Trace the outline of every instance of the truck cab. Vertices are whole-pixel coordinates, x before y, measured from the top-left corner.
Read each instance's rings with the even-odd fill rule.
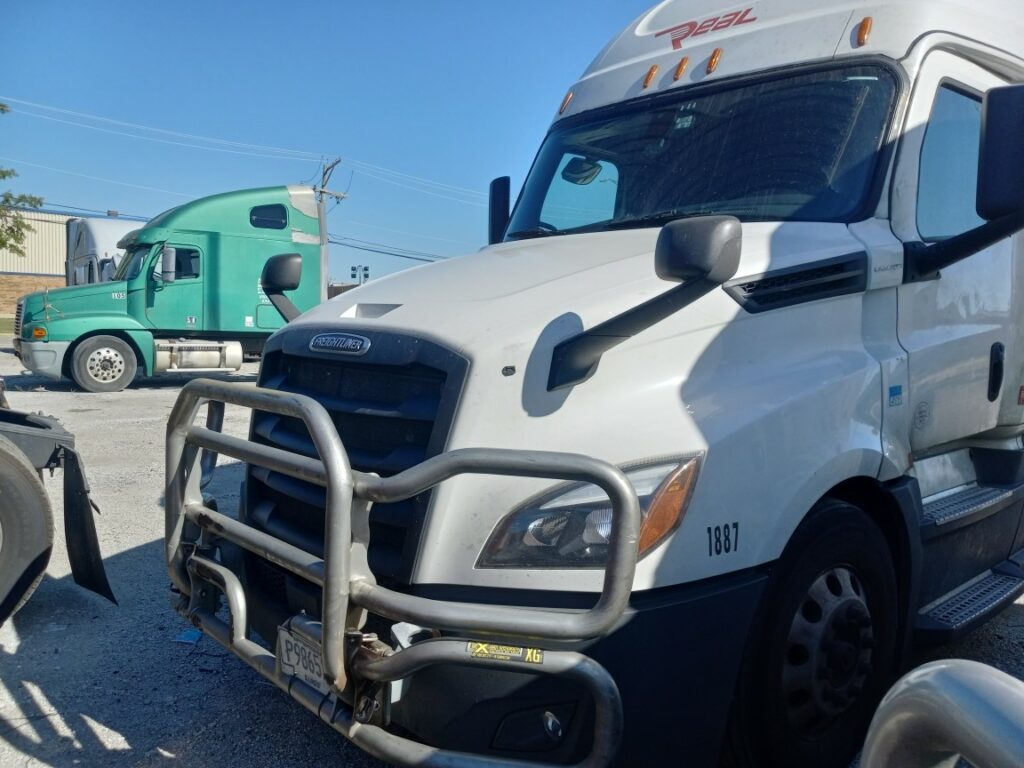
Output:
[[[70,378],[88,391],[119,391],[129,384],[137,374],[150,375],[184,371],[232,371],[241,367],[243,354],[257,354],[270,334],[284,324],[260,286],[260,274],[268,258],[286,251],[301,254],[303,281],[290,295],[295,304],[305,310],[327,297],[317,204],[312,188],[295,186],[246,190],[210,196],[166,211],[122,238],[117,245],[126,252],[111,281],[35,293],[18,299],[14,348],[30,371],[55,379]]]
[[[660,3],[615,37],[565,95],[510,215],[506,181],[492,185],[491,245],[475,254],[377,280],[308,312],[269,338],[255,393],[206,383],[184,393],[168,430],[168,565],[182,613],[363,749],[400,765],[611,765],[637,765],[848,766],[860,747],[873,709],[916,645],[959,637],[1024,594],[1024,294],[1020,287],[1024,178],[1017,141],[1024,119],[1024,20],[1010,0],[866,2],[763,0],[732,6],[681,0]],[[250,462],[238,522],[209,509],[194,486],[191,445],[219,451]],[[249,441],[218,440],[189,422],[206,399],[253,408]],[[217,618],[223,602],[234,623]]]

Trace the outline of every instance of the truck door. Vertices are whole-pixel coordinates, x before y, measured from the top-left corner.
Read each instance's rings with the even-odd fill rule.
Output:
[[[170,243],[166,244],[176,249],[176,261],[175,278],[174,282],[164,282],[161,276],[161,266],[160,253],[158,248],[149,281],[146,314],[155,331],[171,331],[185,335],[194,332],[200,332],[204,329],[203,314],[203,286],[202,251],[194,244]]]
[[[999,421],[1000,397],[1017,396],[1017,383],[1006,381],[995,401],[988,399],[993,345],[1001,345],[1013,355],[1011,330],[1021,310],[1014,296],[1012,242],[1004,241],[942,271],[940,278],[902,285],[898,290],[898,336],[909,357],[910,444],[916,452],[993,429]],[[933,242],[967,231],[982,223],[976,212],[977,168],[981,126],[981,100],[984,92],[1005,83],[993,74],[948,52],[933,51],[925,58],[911,101],[895,174],[892,201],[892,229],[901,240]]]

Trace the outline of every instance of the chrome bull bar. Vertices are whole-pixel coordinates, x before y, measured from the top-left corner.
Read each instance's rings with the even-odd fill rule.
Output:
[[[397,764],[454,768],[497,766],[543,768],[543,762],[494,758],[434,748],[391,733],[375,721],[373,697],[364,693],[375,685],[397,681],[433,664],[449,664],[565,677],[583,686],[594,699],[595,725],[591,751],[577,766],[591,768],[610,765],[622,734],[622,706],[616,685],[605,669],[583,654],[558,649],[559,644],[601,637],[613,629],[628,605],[636,564],[641,515],[636,493],[623,473],[610,464],[582,455],[497,449],[461,449],[443,453],[390,478],[354,471],[328,412],[313,398],[240,384],[199,380],[190,381],[180,392],[167,426],[165,541],[167,566],[182,614],[368,753]],[[396,592],[377,585],[368,565],[369,509],[373,502],[405,501],[459,474],[489,474],[589,482],[605,490],[612,503],[612,528],[602,590],[593,607],[582,612],[440,601]],[[238,577],[215,558],[217,541],[228,541],[322,588],[321,622],[295,615],[287,627],[321,649],[328,695],[280,669],[274,654],[247,637],[247,597]],[[202,498],[203,470],[211,470],[218,453],[318,485],[326,489],[323,559],[208,507]],[[226,403],[303,420],[318,454],[316,459],[220,433]],[[460,639],[440,638],[422,641],[397,652],[359,630],[366,612],[458,635]],[[541,646],[519,649],[531,653],[531,664],[515,658],[486,658],[471,653],[473,639],[499,638]],[[228,623],[217,616],[218,600],[207,587],[212,585],[225,598],[230,616]],[[194,423],[203,404],[209,409],[206,428]]]

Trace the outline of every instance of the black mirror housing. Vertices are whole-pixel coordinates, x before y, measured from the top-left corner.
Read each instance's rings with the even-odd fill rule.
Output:
[[[488,238],[489,244],[494,244],[502,241],[510,218],[510,177],[505,176],[494,179],[490,184],[489,195],[489,215]]]
[[[285,322],[290,322],[301,314],[298,309],[283,292],[298,289],[302,274],[302,256],[297,253],[286,253],[271,257],[265,264],[261,277],[261,285],[264,292],[280,315],[284,318]]]
[[[982,122],[977,199],[977,212],[984,220],[991,221],[1024,211],[1024,154],[1021,150],[1021,136],[1024,131],[1024,85],[1011,85],[990,90],[985,94],[982,111]]]
[[[301,282],[302,271],[302,262],[301,255],[297,253],[286,253],[271,257],[265,264],[260,281],[265,293],[296,290]]]
[[[732,278],[738,269],[741,254],[742,236],[742,225],[735,216],[702,216],[675,220],[665,225],[659,234],[655,252],[655,269],[658,276],[663,279],[678,282],[685,282],[700,279],[721,284]]]

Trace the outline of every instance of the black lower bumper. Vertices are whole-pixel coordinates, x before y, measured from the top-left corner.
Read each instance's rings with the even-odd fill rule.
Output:
[[[675,764],[684,756],[688,767],[717,766],[731,702],[748,634],[766,579],[762,573],[750,571],[688,585],[636,594],[619,627],[607,637],[579,648],[610,671],[621,692],[625,714],[625,735],[617,765],[633,767]],[[438,665],[407,678],[392,712],[392,723],[425,743],[440,747],[492,755],[565,763],[580,758],[589,747],[592,722],[589,704],[580,691],[555,678]],[[425,590],[429,597],[488,602],[505,601],[528,604],[523,597],[475,591]]]

